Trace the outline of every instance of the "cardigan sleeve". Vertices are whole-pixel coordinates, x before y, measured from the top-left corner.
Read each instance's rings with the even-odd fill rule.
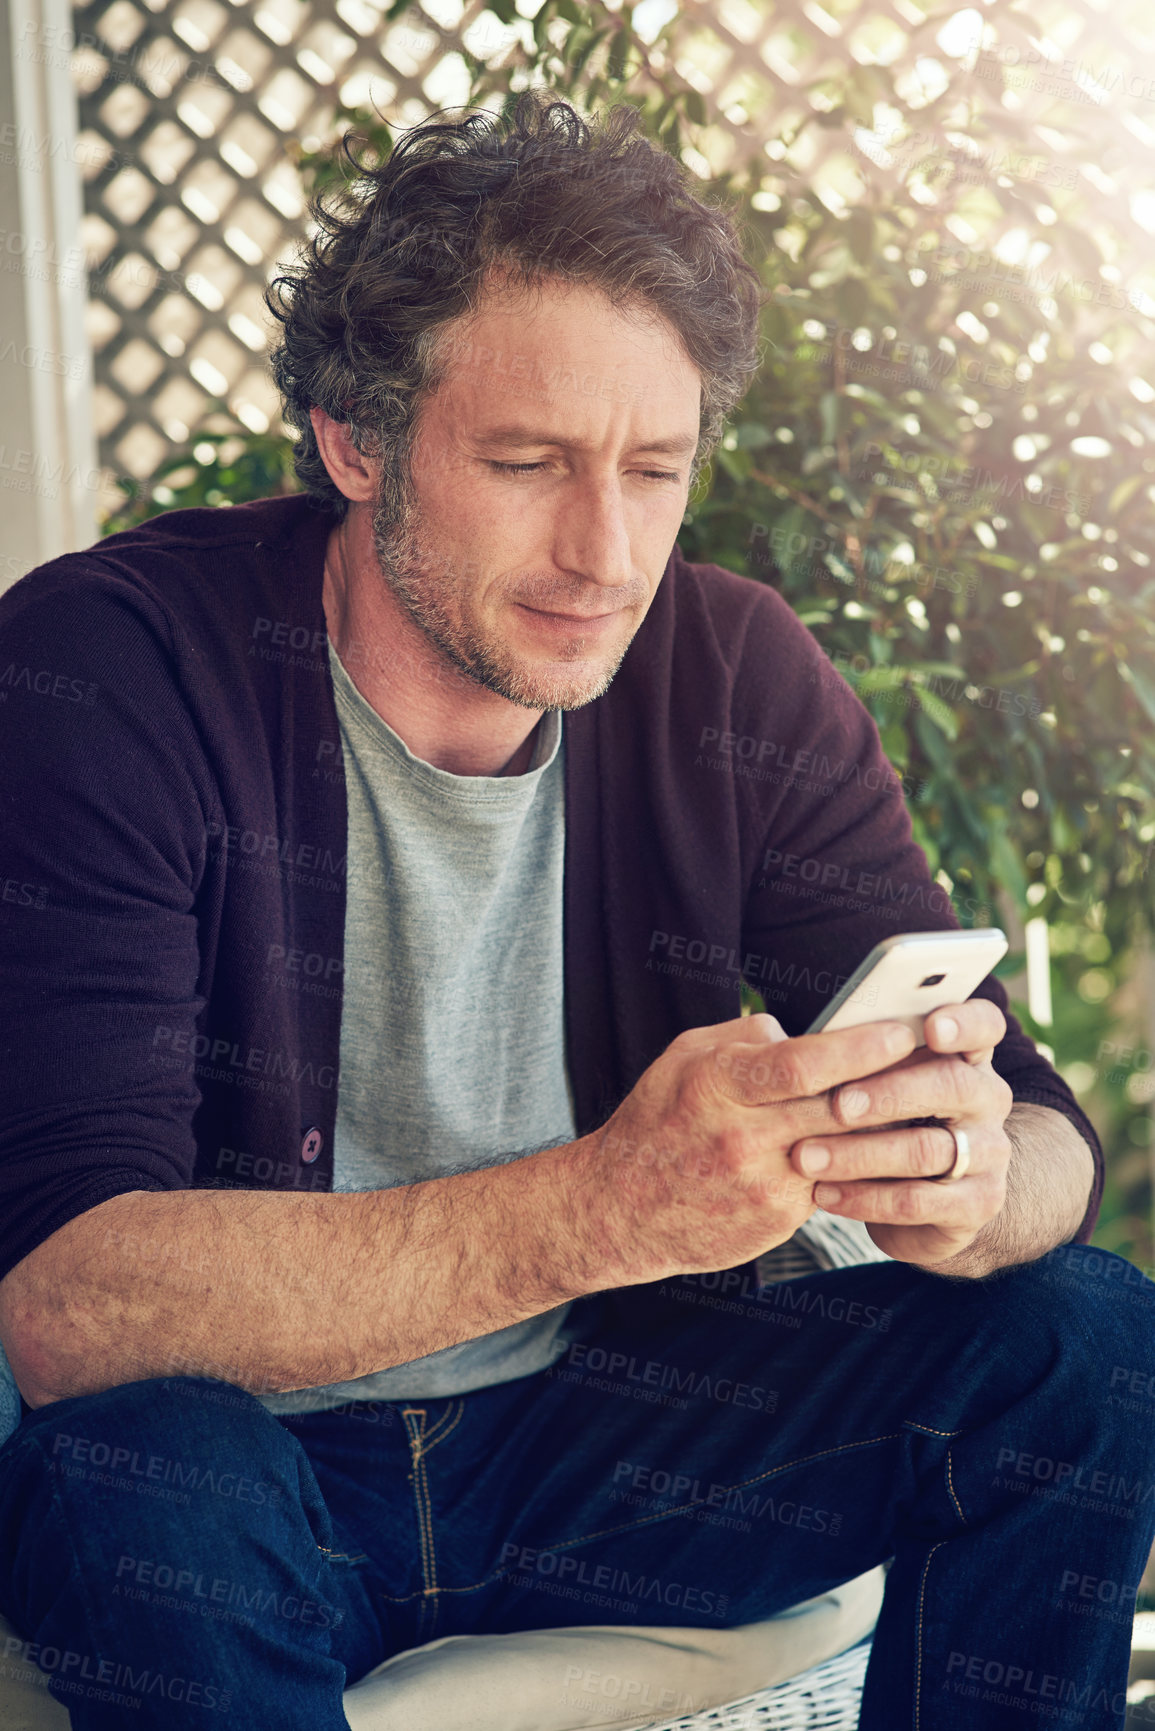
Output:
[[[68,1220],[119,1193],[188,1186],[196,1154],[191,1121],[200,1095],[190,1066],[170,1067],[172,1050],[186,1050],[200,1009],[197,894],[204,867],[208,775],[173,674],[164,616],[123,583],[77,555],[31,574],[0,600],[0,913],[5,961],[0,974],[0,1277]]]
[[[758,610],[771,629],[760,644],[765,624],[755,624],[745,647],[765,664],[769,652],[783,673],[770,706],[763,695],[760,713],[739,713],[734,722],[735,738],[770,738],[776,746],[765,782],[748,777],[743,794],[751,869],[743,922],[743,953],[752,964],[746,975],[790,1035],[801,1034],[877,942],[901,932],[955,929],[961,924],[952,897],[932,878],[925,854],[914,840],[901,779],[886,759],[873,718],[830,664],[816,641],[775,593],[772,606]],[[1102,1149],[1093,1127],[1069,1089],[1010,1012],[1003,985],[991,974],[974,994],[990,998],[1006,1016],[1006,1034],[994,1052],[993,1066],[1011,1087],[1016,1101],[1050,1106],[1069,1120],[1093,1151],[1094,1184],[1075,1240],[1088,1242],[1100,1207],[1104,1174]],[[764,680],[737,680],[734,692],[767,689]],[[963,903],[968,917],[979,910]]]

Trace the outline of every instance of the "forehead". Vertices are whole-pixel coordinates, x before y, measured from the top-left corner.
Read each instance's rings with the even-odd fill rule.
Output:
[[[696,428],[702,381],[675,328],[649,304],[636,302],[620,308],[596,288],[547,281],[530,289],[496,286],[486,292],[475,310],[446,326],[437,344],[443,369],[442,391],[475,415],[482,411],[496,424],[538,422],[542,413],[585,416],[594,405],[615,406],[669,436],[671,417]]]

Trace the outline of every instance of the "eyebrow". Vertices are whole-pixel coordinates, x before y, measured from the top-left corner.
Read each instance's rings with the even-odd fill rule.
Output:
[[[514,447],[559,445],[579,449],[591,448],[583,442],[560,437],[552,432],[521,425],[507,425],[489,429],[475,438],[479,448],[486,449],[496,446]],[[688,456],[696,450],[698,442],[697,436],[680,437],[672,436],[665,438],[639,441],[631,450],[675,456]]]

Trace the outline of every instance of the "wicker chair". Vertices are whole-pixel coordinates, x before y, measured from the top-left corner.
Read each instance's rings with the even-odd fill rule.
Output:
[[[858,1721],[864,1678],[870,1650],[869,1638],[853,1648],[813,1668],[794,1679],[731,1704],[665,1723],[652,1731],[855,1731]]]

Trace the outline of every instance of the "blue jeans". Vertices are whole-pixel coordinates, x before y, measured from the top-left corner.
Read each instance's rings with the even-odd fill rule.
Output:
[[[685,1276],[580,1301],[574,1342],[551,1370],[454,1399],[368,1404],[285,1420],[271,1416],[253,1396],[217,1380],[177,1377],[140,1381],[29,1412],[0,1454],[0,1603],[82,1731],[226,1726],[251,1731],[346,1731],[341,1691],[390,1655],[439,1636],[604,1623],[720,1627],[758,1620],[893,1558],[864,1688],[862,1731],[988,1731],[1009,1726],[1122,1727],[1134,1595],[1155,1531],[1155,1427],[1145,1406],[1155,1286],[1119,1257],[1073,1245],[985,1282],[946,1281],[897,1262],[854,1266],[760,1289],[752,1266],[722,1275]]]

